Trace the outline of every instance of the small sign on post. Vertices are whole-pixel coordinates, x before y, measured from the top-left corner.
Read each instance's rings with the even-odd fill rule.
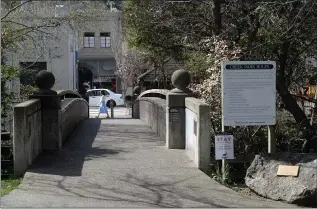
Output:
[[[215,138],[215,154],[216,160],[229,159],[235,159],[234,154],[234,144],[233,139],[234,141],[233,135],[216,135]]]
[[[170,108],[172,109],[169,109],[169,121],[172,122],[178,122],[179,120],[179,113],[178,109],[174,108]]]

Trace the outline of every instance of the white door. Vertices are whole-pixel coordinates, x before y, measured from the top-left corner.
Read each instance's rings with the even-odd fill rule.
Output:
[[[93,90],[91,91],[90,91],[88,95],[89,95],[89,106],[97,106],[99,102],[101,97],[100,90]]]

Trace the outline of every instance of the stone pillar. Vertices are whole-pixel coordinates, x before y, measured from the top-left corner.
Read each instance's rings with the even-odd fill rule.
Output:
[[[37,98],[41,100],[42,124],[42,146],[43,150],[54,150],[62,148],[62,138],[61,115],[61,98],[58,96],[56,91],[51,90],[55,83],[55,78],[52,73],[45,70],[42,70],[37,74],[36,79],[36,84],[40,90],[40,91],[30,96],[30,98]]]
[[[187,88],[190,83],[190,75],[186,70],[181,69],[174,72],[171,78],[173,84],[175,88],[169,92],[166,96],[166,138],[166,146],[170,149],[185,149],[186,136],[185,133],[186,122],[185,115],[185,98],[193,95],[191,90]]]

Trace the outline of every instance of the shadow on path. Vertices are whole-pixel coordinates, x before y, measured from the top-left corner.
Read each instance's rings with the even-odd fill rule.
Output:
[[[71,134],[63,145],[62,149],[58,151],[43,151],[36,159],[32,165],[28,168],[28,172],[38,173],[67,176],[81,176],[81,174],[84,162],[87,157],[91,158],[96,157],[105,157],[111,155],[118,154],[121,150],[116,150],[97,147],[92,146],[99,130],[100,129],[101,119],[87,119],[81,122]]]
[[[28,171],[23,181],[17,189],[0,200],[2,205],[14,207],[70,207],[101,208],[162,207],[166,208],[177,207],[195,208],[226,207],[288,207],[292,205],[241,195],[211,179],[195,167],[193,163],[187,156],[185,150],[173,150],[167,149],[164,142],[147,126],[139,120],[111,119],[90,119],[81,123],[72,134],[60,152],[43,152]]]

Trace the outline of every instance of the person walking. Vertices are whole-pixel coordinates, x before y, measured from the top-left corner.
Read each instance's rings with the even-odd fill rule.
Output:
[[[99,118],[100,114],[102,113],[106,113],[107,115],[106,119],[107,118],[109,118],[109,116],[106,104],[106,95],[105,91],[101,91],[101,95],[102,95],[99,104],[98,102],[99,108],[99,112],[97,117],[95,118]]]

